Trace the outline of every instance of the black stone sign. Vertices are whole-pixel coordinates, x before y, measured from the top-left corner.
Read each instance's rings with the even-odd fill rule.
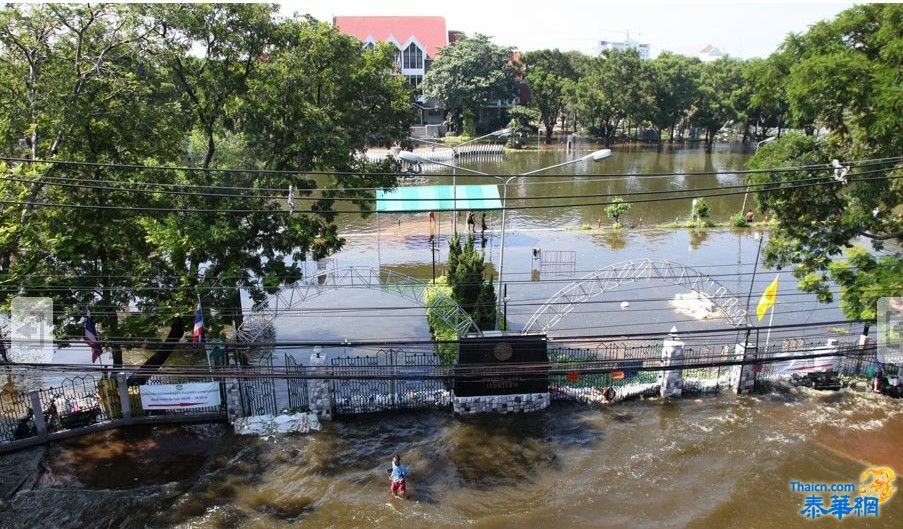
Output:
[[[549,368],[546,335],[537,335],[504,334],[496,336],[464,337],[460,338],[454,383],[454,395],[459,397],[503,395],[548,392],[548,372]]]

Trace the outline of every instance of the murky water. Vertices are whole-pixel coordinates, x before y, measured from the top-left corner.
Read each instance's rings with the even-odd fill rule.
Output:
[[[665,402],[654,400],[628,402],[602,409],[559,403],[544,412],[521,417],[497,416],[457,419],[447,412],[403,413],[341,418],[316,435],[265,440],[237,438],[219,426],[139,428],[98,434],[50,446],[41,455],[37,483],[0,507],[0,527],[336,527],[651,527],[809,527],[800,513],[804,495],[790,492],[789,481],[855,482],[867,465],[886,465],[903,472],[903,402],[848,389],[833,394],[794,389],[738,398],[728,395]],[[505,255],[509,321],[519,330],[547,298],[578,276],[624,260],[654,257],[688,265],[707,273],[745,299],[751,289],[754,302],[776,272],[754,267],[758,246],[752,231],[631,229],[615,232],[607,228],[603,206],[523,210],[510,215]],[[748,155],[722,146],[710,155],[696,149],[669,151],[616,149],[616,156],[599,164],[573,166],[568,176],[521,181],[510,188],[513,197],[696,188],[741,183],[737,175],[604,179],[587,173],[731,171],[742,168]],[[430,336],[422,310],[407,300],[378,291],[359,288],[327,292],[275,321],[280,340],[406,339]],[[725,320],[698,320],[676,313],[666,301],[683,289],[654,281],[627,284],[566,316],[552,333],[557,336],[657,331],[725,328]],[[346,219],[347,247],[335,257],[336,267],[361,266],[399,272],[423,279],[433,274],[426,214],[395,218]],[[795,289],[795,279],[783,272],[774,323],[804,323],[843,319],[839,310]],[[470,164],[485,172],[515,174],[567,159],[561,151],[509,154],[504,160]],[[389,501],[385,472],[391,453],[400,452],[412,470],[412,502]],[[634,206],[627,221],[668,222],[689,212],[689,198],[680,202]],[[842,521],[853,527],[898,527],[903,517],[901,493],[882,505],[880,519]],[[537,270],[532,249],[576,251],[572,270]],[[499,218],[491,214],[484,250],[491,269],[499,265]],[[741,209],[743,195],[708,200],[717,221]],[[452,227],[448,215],[440,215],[438,273],[448,253],[444,242]],[[6,480],[18,459],[0,458],[0,475]],[[373,352],[340,346],[326,352],[333,356]],[[826,336],[827,324],[793,334]],[[312,351],[301,348],[288,352],[304,362]],[[855,335],[859,327],[835,326]],[[791,335],[775,331],[772,341]],[[436,184],[451,178],[433,177]]]
[[[903,468],[899,440],[903,434],[903,402],[851,390],[825,394],[795,389],[747,397],[722,396],[664,402],[657,399],[630,402],[602,410],[564,403],[530,416],[493,416],[459,419],[440,412],[342,418],[317,435],[266,440],[237,438],[214,427],[160,428],[99,434],[50,447],[37,489],[17,495],[0,517],[16,527],[190,527],[195,528],[258,527],[469,527],[490,528],[525,527],[807,527],[810,522],[799,515],[805,494],[790,492],[789,481],[855,482],[869,464]],[[385,471],[392,453],[399,452],[412,470],[410,501],[389,500]],[[867,524],[853,518],[842,523],[856,527],[898,527],[903,515],[903,498],[898,491]]]

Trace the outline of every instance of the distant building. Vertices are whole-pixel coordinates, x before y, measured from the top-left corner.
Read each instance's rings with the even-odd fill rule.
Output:
[[[364,47],[373,47],[378,42],[392,43],[396,48],[396,62],[399,72],[406,77],[417,95],[415,104],[420,112],[420,125],[434,125],[441,124],[444,118],[443,111],[433,102],[428,101],[420,94],[419,87],[426,72],[437,55],[440,48],[449,44],[451,33],[447,31],[444,17],[436,16],[337,16],[333,18],[333,25],[341,32],[355,37],[363,42]],[[456,37],[458,32],[451,32],[452,38]]]
[[[334,25],[341,33],[357,37],[365,47],[372,47],[379,42],[388,42],[396,47],[396,63],[400,74],[405,76],[415,91],[416,99],[414,103],[420,114],[420,126],[413,129],[411,134],[433,136],[445,134],[444,127],[439,126],[444,122],[445,114],[436,101],[426,99],[420,92],[419,87],[426,73],[442,47],[452,44],[466,35],[462,31],[447,30],[444,17],[436,16],[337,16],[332,18]],[[517,104],[525,94],[513,94],[511,99],[492,102],[481,109],[477,122],[504,121],[507,109]],[[516,55],[512,60],[517,61],[520,57]]]
[[[712,62],[717,60],[725,56],[720,49],[709,44],[697,52],[697,57],[703,62]]]
[[[609,41],[603,40],[599,41],[599,45],[598,52],[601,53],[607,50],[615,50],[624,51],[630,49],[637,50],[642,61],[643,60],[650,60],[650,44],[646,43],[640,43],[630,38],[628,33],[625,40],[620,42]]]

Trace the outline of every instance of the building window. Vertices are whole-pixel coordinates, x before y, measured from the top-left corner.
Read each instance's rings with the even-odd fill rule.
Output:
[[[372,42],[368,42],[364,44],[363,49],[366,50],[371,50],[375,49],[375,44]]]
[[[423,53],[413,42],[403,51],[403,68],[408,69],[419,69],[423,67]]]

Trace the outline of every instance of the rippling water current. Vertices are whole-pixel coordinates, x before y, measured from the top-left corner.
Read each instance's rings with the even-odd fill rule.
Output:
[[[51,446],[44,453],[35,489],[17,494],[0,514],[0,519],[15,527],[334,527],[562,527],[803,527],[811,523],[799,515],[805,494],[790,492],[789,481],[856,482],[867,465],[887,465],[903,471],[903,402],[848,389],[834,394],[792,389],[745,397],[722,396],[664,402],[658,399],[629,402],[603,409],[557,403],[545,412],[522,416],[492,416],[458,419],[443,411],[353,417],[330,423],[320,434],[263,440],[233,437],[216,426],[146,428],[98,434]],[[385,474],[392,452],[399,452],[413,472],[410,501],[389,500]],[[882,504],[879,519],[871,518],[867,527],[898,527],[903,517],[903,493]],[[862,520],[848,519],[844,526],[866,527]]]

